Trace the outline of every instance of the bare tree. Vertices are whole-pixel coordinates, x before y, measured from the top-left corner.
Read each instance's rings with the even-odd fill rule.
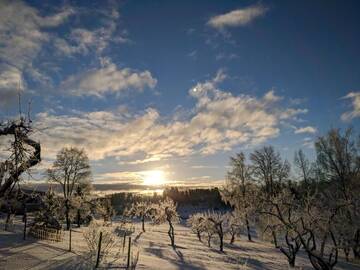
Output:
[[[344,200],[348,206],[344,211],[344,220],[353,231],[349,233],[353,239],[346,240],[353,243],[352,249],[355,258],[360,258],[360,227],[358,223],[360,219],[359,202],[359,197],[360,187],[359,183],[360,179],[360,137],[356,141],[353,137],[353,133],[352,129],[348,129],[343,133],[338,129],[332,129],[324,136],[318,138],[315,144],[315,146],[317,157],[317,162],[319,169],[326,180],[326,181],[335,186],[334,191],[339,194],[339,199]]]
[[[65,203],[65,209],[66,227],[69,231],[71,223],[70,216],[70,211],[72,207],[71,203],[75,192],[78,186],[83,183],[90,181],[91,172],[88,158],[84,150],[73,147],[68,148],[63,148],[57,155],[57,157],[53,164],[52,168],[47,170],[47,175],[50,182],[54,182],[60,184],[62,191]]]
[[[288,189],[284,188],[275,196],[270,197],[264,196],[261,199],[263,204],[260,211],[262,215],[261,218],[266,220],[267,224],[267,229],[269,229],[274,238],[274,244],[287,258],[290,267],[294,267],[297,254],[301,246],[301,239],[295,228],[299,219],[299,210],[300,202],[296,201],[295,196]],[[279,242],[274,233],[278,233],[278,235],[283,236],[285,241]]]
[[[264,147],[251,153],[250,158],[252,162],[252,169],[253,177],[258,180],[264,190],[264,194],[267,199],[274,197],[281,191],[283,183],[287,180],[289,175],[290,169],[290,164],[286,161],[282,161],[280,154],[274,150],[273,146],[264,146]],[[270,229],[273,237],[275,246],[277,246],[277,236],[275,228],[276,228],[276,221],[274,227],[269,223],[267,228]],[[268,221],[272,222],[270,216]]]
[[[262,183],[266,193],[268,196],[272,196],[276,194],[279,189],[280,184],[284,182],[287,178],[289,174],[290,170],[290,164],[286,161],[282,161],[280,154],[276,152],[272,146],[265,146],[262,148],[254,151],[250,156],[252,162],[253,176],[261,183]]]
[[[313,179],[313,169],[310,162],[306,157],[303,151],[301,150],[300,150],[295,153],[294,162],[295,167],[299,172],[299,174],[301,175],[301,179],[307,186]]]

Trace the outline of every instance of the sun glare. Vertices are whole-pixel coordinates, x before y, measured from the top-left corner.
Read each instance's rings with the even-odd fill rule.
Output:
[[[165,179],[164,172],[160,170],[154,170],[150,171],[144,172],[143,179],[143,183],[146,185],[161,185],[165,183]]]

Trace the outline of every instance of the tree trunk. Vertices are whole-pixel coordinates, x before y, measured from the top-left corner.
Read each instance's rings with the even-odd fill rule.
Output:
[[[296,257],[294,256],[290,256],[288,259],[289,266],[293,268],[294,266],[295,268],[295,261]]]
[[[175,247],[175,242],[174,229],[172,223],[169,221],[168,220],[169,225],[169,229],[168,234],[170,238],[171,242],[171,246],[174,247]]]
[[[5,231],[8,231],[9,227],[9,223],[11,218],[11,213],[8,209],[7,216],[5,226]]]
[[[246,223],[247,231],[248,241],[250,241],[251,243],[252,239],[250,231],[250,227],[248,218],[246,216]]]
[[[278,248],[277,238],[276,233],[274,230],[272,230],[272,234],[275,247]]]
[[[234,233],[230,235],[232,236],[231,237],[230,244],[233,244],[235,240],[235,233]]]
[[[81,222],[81,218],[80,211],[78,208],[77,213],[77,222],[78,228],[80,228]]]
[[[355,259],[360,259],[360,229],[357,229],[356,233],[355,233],[353,249],[353,254]]]
[[[144,222],[145,218],[146,217],[142,216],[142,231],[145,232],[145,226]]]
[[[65,205],[65,210],[66,226],[67,230],[71,229],[70,228],[70,219],[69,214],[70,208],[69,210],[68,200],[66,200]]]
[[[201,236],[200,231],[197,231],[197,236],[199,241],[201,242]]]
[[[220,251],[223,252],[223,235],[224,237],[223,233],[222,226],[223,225],[219,224],[219,232],[220,246]]]

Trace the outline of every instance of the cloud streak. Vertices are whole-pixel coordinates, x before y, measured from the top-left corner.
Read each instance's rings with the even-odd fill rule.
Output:
[[[342,98],[345,99],[350,99],[352,104],[352,110],[346,112],[341,115],[341,119],[346,122],[358,117],[360,117],[360,92],[351,92]]]
[[[256,19],[264,15],[269,9],[261,5],[254,5],[248,7],[231,11],[227,13],[211,17],[207,24],[212,27],[218,30],[224,30],[227,28],[244,26],[249,24]]]
[[[302,134],[307,133],[314,134],[318,131],[317,130],[315,127],[309,126],[305,126],[307,127],[296,128],[294,132],[296,134]]]
[[[86,95],[87,96],[92,96],[90,95],[101,97],[108,93],[115,93],[130,89],[142,90],[146,87],[153,88],[157,85],[157,81],[148,70],[138,72],[127,68],[119,69],[114,63],[108,63],[105,67],[89,70],[79,74],[71,76],[63,82],[61,88],[65,91],[73,95],[80,96]]]

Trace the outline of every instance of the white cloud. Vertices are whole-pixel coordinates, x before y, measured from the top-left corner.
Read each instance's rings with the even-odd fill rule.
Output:
[[[109,157],[123,157],[134,164],[143,163],[138,159],[139,155],[143,156],[143,161],[149,161],[160,160],[172,157],[187,156],[196,154],[209,155],[222,151],[230,150],[239,145],[256,145],[279,135],[282,123],[291,121],[299,114],[304,113],[304,110],[284,107],[279,103],[280,98],[274,98],[276,94],[270,91],[260,98],[247,95],[234,96],[233,94],[218,89],[216,85],[227,77],[221,69],[213,79],[197,84],[188,92],[196,101],[195,107],[188,110],[187,118],[179,120],[176,116],[168,118],[162,118],[157,110],[150,108],[140,114],[132,114],[126,111],[102,111],[69,115],[56,115],[48,113],[37,114],[36,129],[40,131],[36,136],[42,141],[45,157],[53,157],[60,148],[67,145],[75,145],[85,147],[93,160],[99,160]]]
[[[360,117],[360,92],[351,92],[342,98],[345,99],[351,99],[352,103],[352,110],[344,113],[341,115],[341,119],[344,121],[350,121],[354,118]]]
[[[118,69],[116,65],[112,63],[108,63],[103,67],[98,69],[94,69],[75,75],[71,76],[63,82],[61,88],[73,95],[81,96],[84,95],[92,95],[100,97],[107,93],[112,92],[114,93],[126,90],[132,88],[132,89],[143,90],[145,87],[154,88],[157,82],[157,81],[148,70],[138,72],[128,68]]]
[[[207,23],[210,26],[218,30],[223,30],[228,27],[244,26],[250,23],[257,18],[265,14],[269,9],[261,5],[255,5],[240,9],[234,10],[227,13],[215,16],[211,18]]]
[[[14,101],[18,93],[23,90],[24,86],[24,84],[21,72],[16,68],[14,67],[8,67],[8,68],[4,70],[0,74],[0,105],[4,106],[8,105]]]
[[[3,102],[5,100],[13,99],[16,93],[17,86],[21,81],[24,85],[24,73],[31,75],[37,75],[37,79],[39,79],[40,72],[34,73],[35,69],[32,66],[32,62],[38,55],[44,43],[49,41],[51,35],[46,31],[50,28],[56,27],[63,23],[74,11],[70,8],[65,8],[61,11],[52,15],[43,17],[39,14],[38,10],[20,1],[8,1],[4,0],[0,2],[0,92],[0,96]]]
[[[307,127],[296,128],[294,132],[296,134],[310,133],[313,134],[317,132],[317,129],[315,127],[309,126],[305,126]]]

